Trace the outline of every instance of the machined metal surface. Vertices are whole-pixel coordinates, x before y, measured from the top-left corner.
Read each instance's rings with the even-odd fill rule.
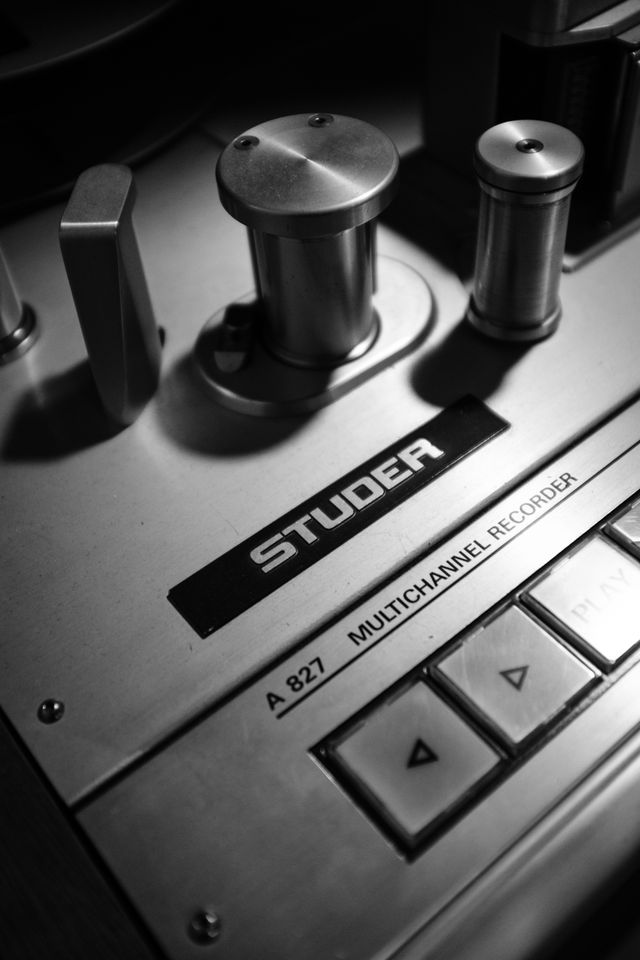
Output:
[[[427,284],[414,269],[393,258],[379,257],[377,267],[378,288],[372,302],[373,309],[371,334],[363,345],[366,349],[352,351],[357,355],[329,368],[303,368],[272,352],[264,341],[261,304],[251,294],[215,314],[201,331],[195,346],[195,359],[198,371],[210,393],[224,406],[245,414],[275,416],[308,414],[332,402],[374,375],[390,363],[403,357],[426,336],[433,320],[433,299]],[[247,324],[241,336],[244,342],[227,339],[229,329],[240,312]],[[307,313],[315,311],[321,319],[321,304],[312,297],[298,320],[304,326]],[[228,358],[234,349],[242,351],[242,360],[230,371]]]
[[[331,368],[356,358],[368,350],[377,335],[378,324],[373,303],[375,264],[375,224],[370,222],[334,234],[301,241],[254,230],[250,235],[256,272],[256,284],[264,314],[265,330],[272,351],[288,363],[313,368]]]
[[[523,120],[502,123],[483,133],[476,146],[475,165],[481,190],[473,293],[469,310],[469,320],[481,332],[503,340],[536,341],[556,331],[561,313],[559,287],[571,195],[582,169],[584,151],[578,137],[556,124],[538,121]]]
[[[387,957],[421,933],[423,956],[431,957],[428,921],[436,919],[434,941],[447,920],[447,907],[479,876],[491,868],[499,872],[503,857],[512,872],[524,868],[530,855],[526,836],[540,818],[570,796],[638,723],[639,663],[614,681],[601,679],[597,693],[557,735],[510,772],[409,862],[385,837],[371,818],[328,773],[312,748],[412,669],[527,578],[629,493],[640,455],[637,441],[626,455],[613,454],[610,466],[576,486],[538,519],[505,540],[503,547],[414,614],[358,647],[349,638],[357,625],[459,548],[463,538],[481,538],[556,476],[569,471],[579,479],[595,445],[588,441],[541,472],[422,562],[296,653],[80,813],[81,820],[172,957],[191,958],[197,954],[182,932],[192,903],[204,903],[224,916],[224,933],[216,946],[222,958],[241,958],[258,951],[267,958],[343,955],[353,958]],[[534,889],[527,904],[536,933],[509,956],[526,956],[548,930],[543,891]],[[318,675],[302,693],[291,692],[308,667]],[[365,925],[356,924],[363,902],[370,907]],[[630,842],[638,842],[637,825],[626,822]],[[238,862],[252,862],[251,877],[238,871]],[[269,706],[274,695],[287,699],[286,708]],[[130,836],[142,837],[132,850]]]
[[[462,645],[442,661],[438,668],[443,677],[451,683],[456,693],[487,717],[510,745],[518,745],[558,714],[574,699],[589,688],[596,676],[594,670],[580,660],[517,607],[512,606],[463,641]]]
[[[553,123],[536,120],[516,120],[502,123],[487,130],[478,140],[475,153],[475,170],[480,179],[485,183],[498,189],[524,194],[552,193],[575,184],[582,171],[584,152],[581,142],[570,130]]]
[[[640,845],[635,804],[624,800],[637,775],[633,734],[640,719],[637,651],[595,679],[532,733],[534,745],[504,752],[482,719],[439,688],[450,707],[503,755],[503,764],[408,854],[378,824],[366,802],[335,781],[319,747],[412,675],[423,677],[448,647],[508,605],[525,608],[519,592],[637,493],[640,459],[638,234],[560,279],[565,318],[553,337],[532,347],[480,338],[464,320],[468,297],[459,278],[428,250],[428,224],[420,244],[382,223],[378,233],[379,252],[430,285],[434,307],[430,336],[329,405],[294,417],[250,418],[212,399],[192,368],[193,347],[207,318],[237,302],[253,283],[244,229],[226,215],[211,185],[218,150],[209,133],[189,136],[139,170],[136,228],[157,321],[167,332],[163,375],[158,390],[129,429],[114,434],[95,411],[82,338],[56,241],[61,209],[52,207],[3,228],[1,239],[18,285],[43,321],[40,339],[22,361],[0,370],[2,490],[8,521],[2,525],[4,626],[0,650],[0,706],[171,960],[199,958],[210,949],[224,960],[458,956],[495,960],[496,932],[504,915],[526,917],[526,937],[508,939],[509,960],[524,958],[562,917],[559,893],[550,909],[537,857],[560,866],[567,850],[574,877],[570,902],[584,902],[603,879],[588,864],[601,863],[604,877],[617,870],[630,845]],[[338,548],[204,638],[191,628],[166,599],[171,588],[394,444],[470,393],[511,425]],[[215,345],[230,377],[249,368],[247,328]],[[609,834],[603,828],[602,796],[617,817]],[[545,629],[570,650],[571,640],[545,620]],[[488,902],[481,929],[468,926]]]
[[[330,368],[363,355],[377,336],[378,320],[371,300],[376,289],[375,218],[392,199],[399,163],[397,150],[386,134],[366,122],[339,115],[318,113],[289,116],[261,124],[236,137],[220,156],[216,172],[221,201],[230,214],[248,226],[258,295],[263,313],[263,337],[270,349],[289,363],[315,368]]]
[[[632,397],[639,387],[634,357],[640,349],[635,263],[640,252],[640,239],[634,235],[575,274],[563,277],[565,320],[554,337],[527,351],[478,338],[463,322],[467,299],[460,280],[420,247],[383,225],[379,231],[379,252],[407,265],[428,281],[437,307],[435,327],[424,345],[313,416],[284,420],[248,419],[213,402],[191,374],[191,352],[204,320],[251,288],[252,272],[243,228],[223,213],[210,182],[219,150],[207,140],[193,136],[138,173],[137,230],[158,324],[168,330],[160,391],[129,430],[107,436],[86,392],[86,355],[62,263],[53,253],[61,210],[52,207],[4,231],[4,245],[18,281],[29,278],[31,303],[51,320],[23,362],[3,368],[3,492],[12,504],[13,523],[2,528],[3,548],[14,560],[2,575],[7,604],[0,697],[3,707],[62,795],[71,802],[80,798],[310,634],[476,513],[480,505],[492,500]],[[171,587],[430,418],[466,392],[480,397],[513,426],[416,496],[202,642],[165,599]],[[37,721],[37,706],[51,696],[66,703],[65,719],[49,728]],[[612,351],[610,329],[601,319],[613,311],[625,348]],[[26,602],[26,585],[38,580],[37,600]]]
[[[617,547],[597,537],[582,546],[561,564],[547,573],[544,578],[531,589],[529,596],[535,607],[556,622],[608,669],[633,650],[640,642],[640,564]]]
[[[157,389],[161,359],[161,346],[133,228],[132,213],[135,200],[135,186],[131,171],[126,166],[105,164],[85,171],[77,181],[60,223],[60,244],[70,284],[88,352],[92,372],[104,409],[117,424],[128,425],[134,421]]]
[[[258,231],[298,239],[311,239],[337,233],[365,224],[379,215],[389,203],[397,188],[395,180],[399,165],[397,149],[389,137],[371,124],[350,117],[326,114],[299,114],[265,122],[249,129],[234,139],[221,155],[216,172],[223,205],[232,216]]]
[[[640,558],[640,502],[633,504],[609,525],[609,532],[634,555]]]
[[[378,808],[381,816],[411,843],[435,821],[463,799],[474,786],[488,776],[499,764],[500,756],[424,683],[418,681],[399,694],[379,704],[334,747],[334,753],[348,776],[361,784]]]

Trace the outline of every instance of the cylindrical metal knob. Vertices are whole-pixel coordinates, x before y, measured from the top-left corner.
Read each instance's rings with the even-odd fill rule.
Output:
[[[223,152],[217,165],[217,180],[222,204],[229,213],[248,227],[257,289],[264,308],[264,337],[271,350],[288,362],[303,366],[332,367],[361,355],[376,338],[377,322],[371,301],[375,288],[375,218],[391,200],[399,161],[395,146],[387,136],[368,123],[339,115],[307,114],[286,117],[260,124],[235,139]]]
[[[475,162],[481,193],[473,291],[468,316],[472,324],[483,333],[502,340],[532,341],[540,339],[555,331],[560,318],[561,308],[558,292],[569,212],[570,196],[582,171],[584,150],[580,141],[573,133],[558,125],[542,121],[519,120],[502,123],[486,131],[476,143]]]

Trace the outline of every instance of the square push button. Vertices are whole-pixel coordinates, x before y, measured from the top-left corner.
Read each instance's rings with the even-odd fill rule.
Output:
[[[629,508],[620,516],[607,525],[607,531],[622,545],[631,553],[640,559],[640,500]]]
[[[333,748],[333,754],[391,828],[408,844],[412,845],[429,826],[461,801],[500,761],[499,755],[423,682],[417,682],[390,701],[380,706]]]
[[[600,537],[596,537],[581,547],[551,570],[529,592],[529,597],[541,616],[551,619],[604,668],[611,668],[640,642],[640,564]]]
[[[517,746],[539,728],[546,724],[595,680],[595,673],[559,643],[517,607],[510,607],[504,612],[472,634],[438,665],[436,672],[447,680],[455,693],[492,722],[512,746]]]

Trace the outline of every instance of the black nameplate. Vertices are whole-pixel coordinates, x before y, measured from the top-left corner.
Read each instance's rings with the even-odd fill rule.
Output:
[[[475,449],[508,428],[509,424],[473,396],[462,399],[317,494],[169,590],[168,599],[203,639],[270,594],[410,497]]]

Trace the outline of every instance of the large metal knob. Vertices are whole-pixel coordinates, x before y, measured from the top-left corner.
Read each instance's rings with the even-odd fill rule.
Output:
[[[222,153],[216,170],[221,202],[230,214],[248,227],[256,284],[264,313],[263,337],[270,350],[290,364],[309,367],[334,367],[363,354],[376,338],[378,321],[371,301],[375,290],[375,218],[392,199],[399,160],[395,146],[383,132],[363,121],[332,114],[300,114],[261,123],[235,139]]]
[[[520,120],[502,123],[486,131],[476,144],[475,163],[481,191],[474,283],[468,316],[472,324],[483,333],[502,340],[531,341],[547,336],[557,328],[561,312],[559,289],[571,194],[582,172],[583,148],[579,139],[567,129],[549,122]]]

